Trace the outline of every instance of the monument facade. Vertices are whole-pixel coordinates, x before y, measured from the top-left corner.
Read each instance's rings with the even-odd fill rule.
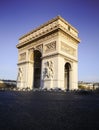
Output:
[[[77,89],[78,87],[78,42],[79,44],[80,40],[78,37],[78,31],[71,25],[60,16],[56,16],[58,17],[54,18],[46,23],[37,28],[23,36],[19,39],[19,43],[17,44],[18,52],[18,72],[17,83],[17,87],[21,89],[24,88],[28,88],[32,89],[36,88],[43,89],[54,89],[58,88],[64,90],[70,90]]]

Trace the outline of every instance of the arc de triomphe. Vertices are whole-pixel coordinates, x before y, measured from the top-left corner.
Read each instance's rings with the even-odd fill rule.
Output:
[[[17,85],[20,89],[29,87],[28,88],[32,89],[36,88],[45,89],[52,89],[59,88],[63,90],[68,90],[77,89],[78,87],[78,44],[80,41],[78,37],[78,31],[71,25],[60,16],[56,16],[58,17],[54,18],[46,23],[37,28],[23,36],[19,39],[19,43],[17,44],[18,52],[18,70]]]

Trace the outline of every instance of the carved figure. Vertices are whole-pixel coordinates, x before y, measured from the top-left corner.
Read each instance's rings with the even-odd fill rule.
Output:
[[[18,70],[18,74],[17,79],[18,81],[22,81],[23,74],[22,73],[22,68],[19,68]]]
[[[51,61],[47,61],[45,64],[46,67],[44,69],[43,76],[44,80],[46,78],[53,78],[53,62]]]

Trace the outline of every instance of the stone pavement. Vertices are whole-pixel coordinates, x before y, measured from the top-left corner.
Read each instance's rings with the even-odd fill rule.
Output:
[[[99,130],[99,95],[97,94],[92,94],[90,93],[85,95],[80,93],[72,92],[50,92],[38,91],[32,92],[34,91],[27,92],[7,91],[0,91],[0,130],[78,130]]]

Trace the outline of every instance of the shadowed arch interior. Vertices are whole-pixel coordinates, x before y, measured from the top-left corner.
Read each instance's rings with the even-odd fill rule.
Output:
[[[34,86],[33,84],[34,88],[39,88],[40,87],[41,73],[41,52],[37,50],[35,50],[34,53]]]
[[[70,63],[67,62],[64,67],[64,77],[65,81],[64,79],[65,84],[64,82],[66,90],[68,91],[70,88],[70,71],[71,67]]]

